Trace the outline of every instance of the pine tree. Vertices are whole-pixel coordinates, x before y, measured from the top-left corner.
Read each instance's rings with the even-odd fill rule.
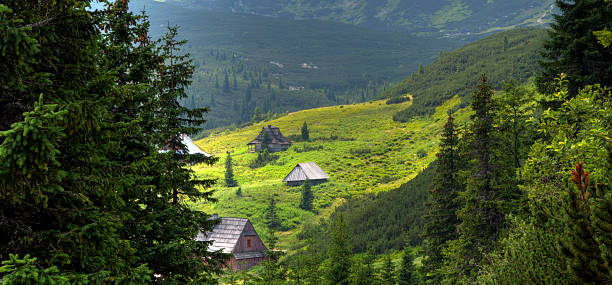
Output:
[[[307,141],[309,140],[309,132],[308,127],[306,122],[305,121],[301,128],[301,136],[302,140]]]
[[[397,278],[398,282],[398,285],[414,285],[419,284],[416,270],[413,263],[413,259],[412,255],[409,251],[409,247],[405,247],[400,268],[398,274]]]
[[[313,193],[311,189],[311,184],[309,179],[306,179],[302,187],[301,195],[301,199],[299,207],[304,210],[311,211],[313,208],[313,200],[314,198]]]
[[[492,99],[493,89],[488,85],[486,77],[483,75],[472,97],[472,108],[475,112],[471,117],[472,122],[470,133],[468,154],[471,161],[465,174],[465,190],[459,194],[463,203],[462,208],[456,212],[460,222],[458,228],[459,238],[451,243],[451,251],[452,261],[449,266],[454,270],[450,277],[464,280],[461,282],[470,282],[474,279],[478,264],[483,260],[484,254],[491,251],[494,242],[505,225],[505,215],[515,210],[516,202],[520,195],[517,188],[516,173],[511,157],[504,151],[508,148],[500,143],[499,130],[495,129],[496,107]]]
[[[228,150],[225,165],[226,169],[225,174],[225,183],[227,187],[234,187],[238,186],[238,184],[234,177],[233,173],[231,155],[229,151]]]
[[[386,254],[384,258],[384,264],[381,273],[381,280],[383,285],[395,285],[396,283],[396,276],[395,267],[392,261],[391,256],[390,254]]]
[[[271,198],[270,198],[268,206],[265,211],[265,223],[270,230],[277,230],[281,227],[281,223],[277,213],[276,203],[275,199]]]
[[[597,83],[608,86],[612,86],[612,53],[599,43],[594,32],[606,29],[612,29],[612,5],[601,0],[578,0],[574,1],[564,0],[556,0],[556,4],[561,12],[561,15],[553,15],[555,20],[551,25],[551,29],[549,33],[550,39],[543,45],[546,50],[543,54],[545,60],[540,63],[544,70],[537,79],[538,87],[541,92],[552,93],[554,89],[553,79],[557,77],[562,73],[566,74],[569,81],[569,91],[572,96],[577,94],[579,89],[584,86]]]
[[[461,165],[458,147],[459,143],[459,139],[453,117],[449,113],[447,121],[442,132],[442,137],[435,167],[434,189],[430,193],[430,197],[429,201],[426,205],[430,212],[425,216],[426,222],[422,235],[424,240],[423,247],[425,256],[422,269],[427,282],[435,283],[440,283],[441,277],[437,271],[442,266],[444,259],[442,252],[445,247],[447,241],[455,239],[457,236],[456,228],[459,223],[456,214],[459,205],[457,202],[457,194],[462,190],[462,186],[457,180],[457,175]]]
[[[242,191],[241,187],[237,187],[239,188],[236,190],[236,196],[241,197],[242,197],[243,193],[242,195]]]
[[[351,271],[349,276],[350,284],[356,285],[365,284],[374,284],[378,283],[377,276],[377,271],[373,264],[376,258],[373,248],[369,248],[365,255],[361,256],[354,256],[354,260],[352,263]]]
[[[341,214],[335,221],[330,230],[330,234],[332,237],[332,242],[328,251],[328,257],[329,263],[326,269],[325,277],[328,282],[332,284],[349,284],[349,274],[351,266],[351,252],[349,248],[349,239],[348,234],[346,231],[346,225]]]

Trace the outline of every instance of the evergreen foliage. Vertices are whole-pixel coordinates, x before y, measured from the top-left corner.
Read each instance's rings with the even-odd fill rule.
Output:
[[[544,60],[540,62],[544,70],[538,77],[538,86],[540,91],[544,93],[552,93],[555,88],[554,79],[562,73],[567,76],[569,92],[574,97],[581,87],[598,83],[607,86],[612,86],[612,53],[605,47],[599,43],[595,32],[612,29],[612,5],[602,0],[579,0],[575,1],[561,0],[555,0],[556,4],[560,11],[561,15],[554,15],[555,21],[551,24],[550,37],[544,44],[545,51],[543,54]]]
[[[442,138],[437,156],[437,161],[435,169],[434,187],[430,192],[430,197],[426,206],[428,213],[425,217],[426,223],[423,229],[423,241],[424,256],[422,270],[427,273],[425,276],[426,281],[436,284],[441,282],[441,277],[438,271],[444,263],[444,258],[442,253],[448,241],[453,240],[457,237],[457,232],[456,228],[459,222],[455,212],[460,208],[457,201],[458,193],[463,189],[462,185],[458,182],[457,175],[463,164],[459,155],[459,138],[454,119],[450,113],[442,133]]]
[[[308,141],[310,137],[308,127],[306,122],[305,121],[301,128],[301,139],[305,141]]]
[[[237,181],[235,179],[233,174],[232,161],[230,152],[227,152],[227,156],[225,164],[226,169],[225,174],[225,185],[228,187],[237,187],[238,185]]]
[[[325,279],[332,284],[350,284],[349,274],[351,267],[351,251],[349,247],[349,237],[344,220],[343,216],[341,214],[334,222],[330,229],[329,235],[333,238],[329,250],[327,251],[328,257],[328,263],[326,266]]]
[[[386,285],[395,285],[396,283],[396,273],[395,266],[392,261],[391,256],[390,254],[386,254],[384,258],[384,262],[383,267],[381,271],[381,284]]]
[[[397,113],[393,117],[394,121],[407,122],[416,116],[428,116],[434,113],[437,106],[456,95],[460,95],[464,106],[470,104],[470,95],[478,81],[479,76],[484,73],[488,74],[489,83],[493,88],[500,89],[505,81],[512,79],[522,82],[535,75],[539,72],[540,68],[537,63],[540,58],[539,52],[543,42],[547,38],[546,30],[533,28],[521,28],[494,34],[442,55],[434,62],[424,67],[422,73],[415,72],[398,84],[379,94],[380,98],[389,98],[389,103],[398,102],[409,93],[414,97],[413,104],[406,109]],[[508,42],[504,52],[504,37]]]
[[[269,202],[268,206],[265,211],[265,223],[270,230],[276,230],[280,228],[281,227],[281,223],[278,216],[276,205],[276,202],[272,197],[269,201]]]
[[[268,149],[264,147],[263,151],[259,151],[255,160],[252,161],[249,165],[250,168],[259,168],[264,166],[271,162],[276,161],[279,157],[278,155],[270,153]]]
[[[351,257],[353,258],[352,265],[350,271],[349,278],[350,284],[354,285],[365,284],[375,284],[379,281],[377,278],[377,271],[373,264],[376,258],[374,251],[370,249],[363,255],[356,255]]]
[[[0,4],[0,29],[10,35],[1,39],[3,56],[0,62],[0,99],[5,107],[0,132],[0,231],[0,260],[7,260],[0,278],[17,282],[61,282],[80,283],[207,282],[216,269],[215,254],[207,253],[207,246],[192,239],[198,232],[212,229],[213,224],[204,213],[191,210],[182,199],[210,201],[212,180],[196,179],[187,165],[194,163],[212,164],[217,159],[200,156],[187,156],[179,135],[195,133],[203,122],[204,109],[193,110],[182,107],[177,101],[185,98],[193,68],[186,54],[179,52],[183,42],[175,40],[177,29],[171,28],[159,42],[151,41],[147,34],[148,22],[146,16],[130,13],[127,0],[107,3],[104,11],[90,12],[85,1],[38,2],[35,10],[27,1],[10,1]],[[164,146],[176,151],[158,152]]]
[[[282,255],[283,252],[277,251],[275,247],[278,239],[275,235],[272,229],[270,233],[269,249],[265,251],[266,260],[262,262],[263,268],[263,273],[257,283],[260,284],[272,285],[279,284],[286,284],[287,272],[285,268],[280,264],[279,259]]]
[[[346,217],[347,225],[346,229],[351,235],[350,244],[353,252],[366,252],[370,247],[377,253],[382,253],[395,249],[402,249],[406,240],[412,245],[419,245],[421,240],[419,235],[422,231],[424,222],[423,217],[426,213],[424,205],[428,198],[428,193],[432,188],[432,182],[434,175],[435,162],[432,163],[414,178],[397,189],[380,193],[374,197],[363,197],[351,198],[337,208],[332,215],[332,219],[337,218],[341,215]],[[307,237],[318,235],[317,231],[310,233],[306,231],[302,234]]]
[[[304,210],[311,211],[313,208],[313,204],[314,196],[311,187],[311,183],[309,179],[306,179],[302,187],[300,204],[299,207]]]
[[[418,276],[413,261],[412,253],[410,252],[408,248],[405,248],[403,254],[401,265],[397,277],[398,285],[414,285],[419,284]]]
[[[517,186],[516,175],[509,156],[505,155],[504,148],[499,137],[502,133],[495,127],[496,113],[497,107],[492,98],[493,90],[487,82],[487,78],[483,75],[474,93],[471,106],[474,113],[471,117],[471,121],[468,153],[469,161],[468,168],[465,172],[465,190],[459,194],[462,204],[461,208],[457,212],[460,222],[458,229],[459,236],[457,240],[452,241],[451,258],[448,269],[454,277],[467,282],[472,282],[478,270],[477,266],[483,259],[483,254],[492,250],[496,239],[505,225],[505,215],[514,209],[514,203],[519,197]]]

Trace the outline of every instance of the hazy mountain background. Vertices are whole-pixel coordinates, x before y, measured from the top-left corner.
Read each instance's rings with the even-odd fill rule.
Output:
[[[210,129],[232,125],[239,125],[289,112],[316,107],[363,102],[377,98],[423,66],[427,65],[445,53],[456,49],[491,32],[518,26],[544,26],[550,19],[550,1],[440,1],[389,1],[385,3],[378,1],[250,1],[168,0],[164,2],[149,0],[130,1],[132,9],[145,9],[150,18],[152,36],[158,37],[165,31],[167,24],[180,26],[180,37],[189,40],[185,50],[192,55],[196,68],[188,99],[181,102],[188,107],[210,107],[205,128]]]
[[[159,1],[187,8],[203,8],[215,11],[229,11],[237,13],[245,13],[293,19],[315,19],[336,21],[376,29],[402,32],[419,35],[440,36],[478,35],[506,28],[539,25],[547,23],[552,19],[550,13],[554,0],[548,0],[413,0],[409,1],[391,0],[380,1],[372,0],[231,0],[165,0]]]

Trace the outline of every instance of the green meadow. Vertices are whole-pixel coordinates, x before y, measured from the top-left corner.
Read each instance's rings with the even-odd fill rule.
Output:
[[[271,198],[275,199],[283,230],[279,235],[281,246],[288,246],[301,224],[314,218],[328,216],[333,209],[347,198],[358,195],[370,194],[395,189],[415,176],[435,159],[435,151],[439,141],[440,130],[445,122],[447,112],[460,104],[459,98],[455,97],[437,108],[434,115],[404,123],[394,122],[391,115],[409,106],[411,102],[387,105],[384,101],[374,101],[365,103],[318,108],[291,113],[274,120],[257,123],[244,128],[219,132],[196,142],[203,150],[221,158],[214,166],[195,165],[197,176],[217,178],[219,182],[214,186],[216,203],[193,203],[193,207],[224,216],[249,217],[262,236],[266,236],[264,220],[265,210]],[[289,187],[281,181],[298,162],[316,162],[330,177],[329,182],[312,187],[315,197],[313,213],[299,209],[301,187]],[[276,153],[280,158],[260,168],[250,169],[249,164],[258,154],[248,152],[247,143],[256,137],[264,125],[273,125],[279,127],[284,135],[293,141],[288,151]],[[225,169],[226,151],[231,153],[234,173],[242,192],[241,196],[236,195],[237,187],[228,188],[223,185]],[[301,127],[306,121],[310,134],[310,141],[300,141]],[[457,115],[461,120],[467,116],[466,110],[458,110]]]

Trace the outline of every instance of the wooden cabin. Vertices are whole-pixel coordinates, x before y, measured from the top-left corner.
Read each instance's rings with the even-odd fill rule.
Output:
[[[220,223],[215,226],[212,231],[205,234],[200,232],[196,238],[197,241],[210,241],[214,242],[207,249],[212,252],[220,250],[224,253],[233,254],[233,256],[226,266],[234,270],[247,270],[258,264],[265,259],[265,252],[267,248],[259,237],[250,221],[246,218],[240,218],[224,217],[220,218],[215,214],[212,219],[220,219]]]
[[[298,163],[291,171],[283,180],[283,182],[287,182],[287,185],[292,186],[298,186],[303,184],[306,179],[310,180],[311,184],[315,185],[326,182],[330,178],[316,163],[312,162],[307,162],[305,163]]]
[[[287,150],[291,146],[291,142],[287,138],[283,136],[279,128],[275,126],[268,125],[263,127],[259,135],[253,140],[247,144],[250,152],[255,152],[260,151],[267,147],[270,152],[278,152]],[[267,137],[267,142],[264,142],[264,136]]]

